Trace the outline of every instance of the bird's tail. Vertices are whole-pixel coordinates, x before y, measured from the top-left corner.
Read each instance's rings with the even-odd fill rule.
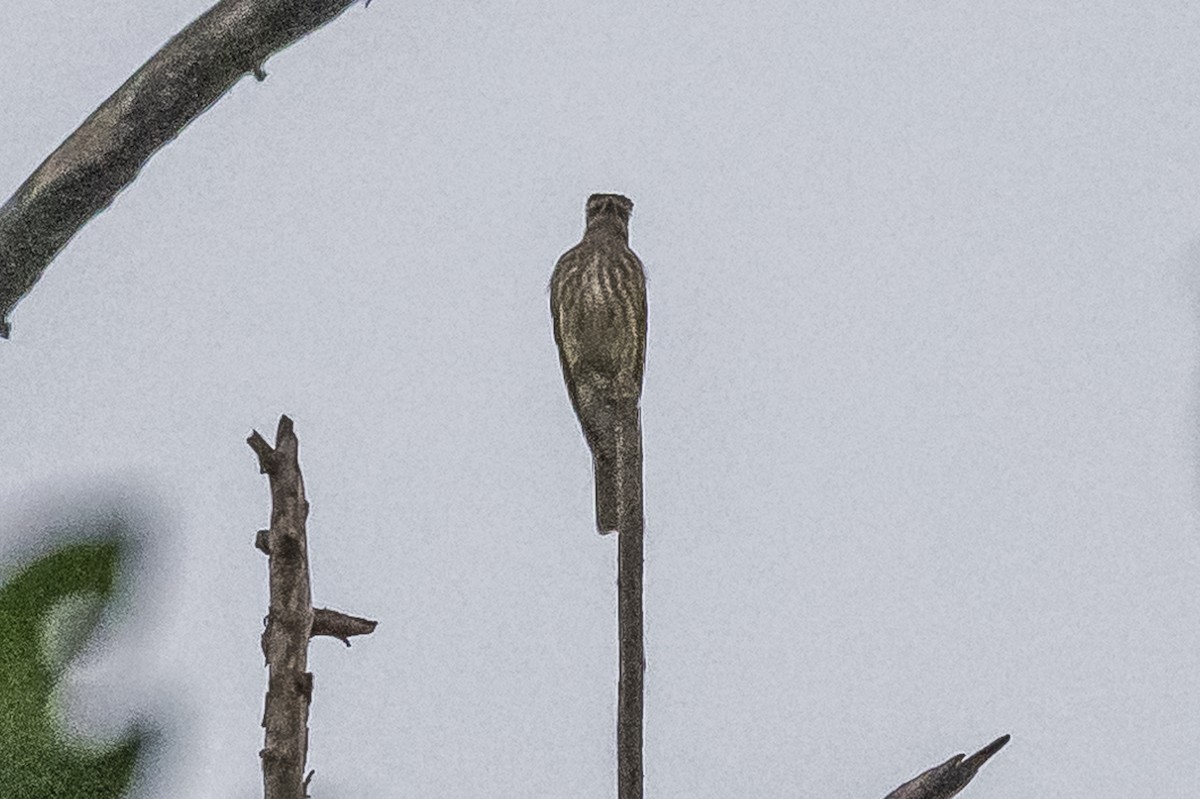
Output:
[[[618,511],[619,499],[616,458],[610,453],[596,453],[593,458],[595,493],[596,525],[599,533],[606,534],[615,531],[618,526]]]
[[[621,414],[621,419],[614,425],[610,435],[605,435],[603,443],[593,449],[593,459],[595,490],[596,522],[598,533],[605,534],[619,530],[621,522],[619,511],[623,494],[632,491],[640,492],[641,469],[640,448],[640,432],[637,408]]]

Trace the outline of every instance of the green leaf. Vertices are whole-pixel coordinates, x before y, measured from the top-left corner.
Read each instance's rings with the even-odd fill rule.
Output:
[[[111,602],[123,547],[120,536],[71,544],[58,549],[17,572],[0,590],[0,796],[27,799],[117,799],[129,786],[145,734],[131,734],[103,752],[67,745],[51,711],[51,695],[67,666],[94,630],[101,610]]]

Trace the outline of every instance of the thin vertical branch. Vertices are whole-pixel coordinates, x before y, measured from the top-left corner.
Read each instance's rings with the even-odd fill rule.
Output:
[[[641,422],[636,411],[632,420],[625,421],[618,429],[618,464],[616,472],[620,479],[618,511],[618,607],[619,669],[617,726],[618,799],[641,799],[643,792],[643,709],[645,664],[643,630],[643,551],[644,529]]]
[[[269,558],[269,610],[261,644],[269,670],[268,685],[263,721],[266,741],[261,752],[265,799],[304,799],[313,773],[304,774],[308,742],[308,715],[312,697],[313,675],[306,670],[308,642],[313,636],[333,636],[349,647],[351,637],[373,633],[377,622],[326,608],[312,608],[306,525],[309,508],[298,460],[298,443],[292,420],[284,414],[279,420],[274,449],[255,430],[246,441],[258,456],[261,472],[268,475],[272,501],[270,530],[259,530],[254,545]]]
[[[264,715],[265,743],[261,753],[265,799],[302,799],[306,796],[304,771],[308,741],[308,715],[312,691],[312,674],[307,671],[307,649],[314,616],[311,598],[307,551],[306,520],[309,508],[298,461],[298,444],[291,419],[284,414],[279,421],[274,449],[255,430],[247,441],[258,457],[261,472],[268,475],[272,500],[271,523],[265,542],[269,561],[270,608],[262,643],[269,671],[268,686]]]

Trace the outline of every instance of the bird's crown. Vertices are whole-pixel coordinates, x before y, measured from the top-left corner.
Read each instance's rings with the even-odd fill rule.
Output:
[[[586,216],[589,220],[602,214],[614,214],[627,221],[633,208],[633,202],[625,196],[617,194],[596,193],[591,195],[588,199],[586,207]]]

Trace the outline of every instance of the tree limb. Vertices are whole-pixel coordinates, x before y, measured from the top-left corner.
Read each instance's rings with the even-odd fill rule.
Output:
[[[261,472],[268,474],[272,501],[271,522],[268,534],[270,600],[267,627],[261,639],[269,670],[268,685],[264,714],[265,742],[261,753],[265,799],[304,799],[304,775],[308,738],[308,714],[312,690],[312,674],[307,671],[307,648],[313,621],[307,552],[306,519],[309,509],[298,461],[298,444],[291,419],[284,414],[278,424],[274,449],[255,430],[247,441],[258,457]]]
[[[632,419],[625,420],[617,426],[618,490],[617,522],[618,532],[618,612],[619,668],[617,723],[618,799],[641,799],[643,792],[643,707],[645,666],[643,629],[643,550],[644,528],[642,447],[639,414],[635,411]]]
[[[927,770],[889,793],[884,799],[949,799],[959,793],[974,777],[982,765],[1009,742],[1010,736],[1005,734],[969,757],[962,753],[955,755],[943,763]]]
[[[308,713],[312,695],[312,674],[306,671],[309,638],[318,635],[334,636],[350,646],[349,637],[372,633],[378,622],[323,608],[312,608],[307,547],[306,520],[309,508],[298,461],[298,442],[292,420],[284,414],[279,421],[274,448],[255,430],[246,441],[258,457],[261,472],[268,475],[272,500],[270,529],[257,531],[254,545],[269,558],[270,607],[261,643],[269,670],[268,687],[263,721],[265,742],[261,753],[265,799],[304,799],[313,772],[304,777],[308,738]]]
[[[264,59],[335,18],[357,0],[222,0],[171,39],[93,113],[35,171],[0,209],[0,338],[8,338],[10,310],[32,288],[54,257],[86,222],[109,205],[120,190],[133,181],[146,161],[249,72],[262,81]]]
[[[349,648],[350,644],[350,637],[372,633],[378,625],[376,621],[350,615],[326,608],[319,608],[314,610],[314,616],[310,636],[314,637],[323,635],[338,638]]]

